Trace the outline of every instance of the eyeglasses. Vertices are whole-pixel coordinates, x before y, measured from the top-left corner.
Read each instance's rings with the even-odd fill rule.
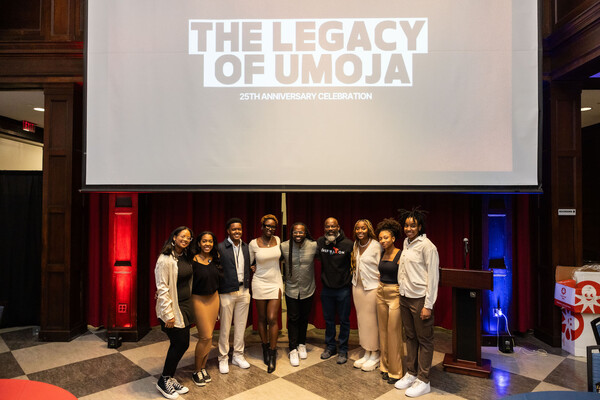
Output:
[[[263,227],[266,229],[274,231],[278,228],[277,227],[276,225],[269,225],[263,224]]]

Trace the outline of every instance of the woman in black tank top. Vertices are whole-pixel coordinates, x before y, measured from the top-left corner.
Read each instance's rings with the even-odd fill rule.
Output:
[[[380,367],[382,378],[391,384],[395,383],[403,376],[402,365],[403,352],[402,331],[402,326],[400,310],[400,299],[398,281],[398,262],[401,252],[394,244],[401,231],[401,225],[396,220],[389,218],[380,222],[377,226],[378,239],[383,249],[383,253],[379,264],[380,282],[377,292],[377,312],[381,354]]]

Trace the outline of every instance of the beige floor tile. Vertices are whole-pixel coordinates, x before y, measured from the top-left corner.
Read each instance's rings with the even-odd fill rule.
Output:
[[[434,388],[432,388],[430,393],[420,396],[419,399],[428,400],[436,400],[440,399],[447,400],[460,400],[464,397],[457,396]],[[394,388],[394,389],[377,398],[376,400],[388,400],[407,399],[411,398],[404,396],[405,390],[399,390]]]
[[[27,374],[61,366],[93,358],[115,353],[117,351],[113,349],[108,349],[106,343],[95,335],[84,335],[70,342],[52,342],[13,351],[13,355],[25,373]]]
[[[228,398],[228,400],[254,400],[259,399],[280,400],[324,400],[323,398],[303,388],[283,379],[278,379],[273,381],[256,387],[244,392]]]
[[[80,398],[79,400],[110,400],[114,399],[125,400],[136,400],[140,399],[149,400],[154,400],[163,399],[163,396],[156,390],[156,378],[152,377],[142,379],[132,382],[86,396]]]
[[[541,391],[571,391],[570,389],[563,387],[544,382],[542,382],[532,391],[536,392]]]
[[[2,353],[10,351],[10,350],[2,338],[0,338],[0,353]]]
[[[23,376],[20,376],[12,378],[10,379],[18,379],[25,380],[29,380],[29,378],[25,375],[21,375]]]
[[[556,356],[549,354],[545,354],[538,352],[532,352],[524,351],[521,347],[517,346],[514,353],[502,353],[495,347],[482,347],[482,358],[490,359],[493,367],[534,379],[543,380],[564,360],[564,357]]]
[[[300,360],[300,364],[297,368],[290,365],[287,347],[282,347],[280,343],[278,346],[278,354],[276,370],[273,373],[273,375],[280,377],[302,370],[302,369],[323,361],[319,358],[322,351],[322,348],[308,344],[306,345],[307,349],[307,359]],[[247,361],[253,365],[265,371],[267,370],[267,366],[264,363],[262,353],[262,347],[260,344],[247,347],[245,352]]]
[[[121,354],[143,369],[150,374],[153,375],[161,373],[163,368],[166,355],[170,344],[169,340],[121,352]],[[179,363],[178,368],[189,365],[194,364],[194,352],[197,339],[192,337],[190,341],[190,346]]]

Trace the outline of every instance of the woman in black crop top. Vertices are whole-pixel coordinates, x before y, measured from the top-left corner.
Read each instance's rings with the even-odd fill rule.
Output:
[[[402,326],[400,310],[400,299],[398,281],[398,262],[401,252],[394,244],[401,231],[401,225],[395,219],[389,218],[380,222],[377,226],[378,239],[383,249],[383,253],[379,264],[380,282],[377,292],[377,313],[381,355],[380,366],[382,378],[392,384],[396,383],[403,375],[402,370],[403,347],[402,336]]]
[[[198,386],[204,386],[212,380],[206,369],[206,365],[208,354],[211,348],[213,331],[219,310],[219,296],[217,291],[222,270],[219,261],[219,256],[216,245],[216,237],[212,232],[204,231],[196,239],[194,244],[197,253],[193,260],[193,275],[192,296],[199,339],[195,349],[195,371],[192,377],[193,382]]]

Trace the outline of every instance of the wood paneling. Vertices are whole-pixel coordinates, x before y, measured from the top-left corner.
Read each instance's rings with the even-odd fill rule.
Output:
[[[21,41],[25,40],[48,41],[82,41],[83,22],[85,6],[84,0],[21,0],[17,1],[6,1],[0,2],[0,41]]]
[[[561,319],[558,307],[553,304],[554,272],[556,265],[569,265],[578,266],[582,264],[582,183],[580,101],[581,90],[578,82],[566,82],[554,81],[546,84],[544,93],[545,109],[549,109],[549,118],[544,119],[545,127],[543,155],[544,159],[544,194],[540,200],[538,231],[538,264],[536,268],[538,288],[537,298],[538,318],[536,322],[536,335],[554,346],[560,346],[561,338]],[[560,208],[572,208],[576,210],[576,216],[557,216]]]
[[[78,191],[80,184],[81,152],[80,127],[82,110],[81,103],[82,91],[80,85],[65,84],[63,85],[50,85],[45,88],[45,129],[43,182],[42,269],[42,304],[41,327],[39,336],[41,340],[69,340],[86,329],[82,300],[83,286],[83,272],[86,268],[82,248],[85,244],[82,195]]]
[[[600,38],[600,1],[587,0],[574,7],[559,20],[556,20],[556,13],[543,13],[545,18],[555,18],[554,24],[550,24],[552,31],[544,37],[544,53],[548,55],[547,59],[551,64],[548,69],[552,79],[574,78],[583,79],[598,71],[597,67],[600,62],[600,49],[598,45]],[[546,21],[543,26],[547,25]]]

